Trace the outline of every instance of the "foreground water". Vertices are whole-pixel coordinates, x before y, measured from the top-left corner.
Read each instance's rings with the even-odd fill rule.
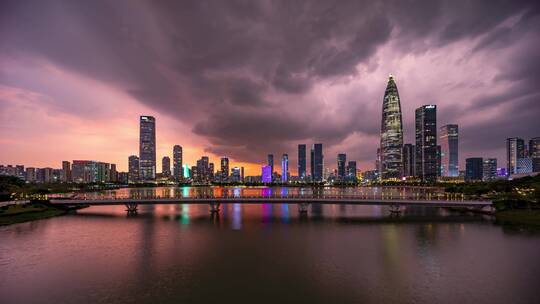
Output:
[[[540,237],[505,229],[484,216],[453,214],[443,210],[426,208],[407,208],[400,217],[392,217],[385,206],[311,205],[307,214],[299,213],[296,205],[277,204],[249,205],[230,204],[223,206],[219,216],[210,214],[205,205],[176,205],[142,206],[137,216],[127,217],[122,206],[93,207],[65,216],[0,228],[0,303],[9,303],[317,303],[540,303]]]

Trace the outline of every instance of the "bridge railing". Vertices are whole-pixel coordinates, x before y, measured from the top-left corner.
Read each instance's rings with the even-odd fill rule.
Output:
[[[146,200],[187,199],[191,200],[204,199],[230,200],[241,199],[292,199],[307,200],[312,199],[358,200],[427,200],[431,201],[435,200],[444,201],[464,201],[465,197],[461,194],[439,193],[414,193],[410,194],[404,193],[370,193],[348,194],[334,194],[330,193],[322,194],[315,194],[311,193],[305,194],[288,194],[274,193],[266,195],[251,195],[247,194],[239,195],[232,193],[227,193],[220,195],[203,194],[181,195],[167,195],[163,196],[159,195],[130,195],[126,196],[112,195],[93,195],[82,194],[71,197],[72,199],[87,200],[116,200],[135,199]]]

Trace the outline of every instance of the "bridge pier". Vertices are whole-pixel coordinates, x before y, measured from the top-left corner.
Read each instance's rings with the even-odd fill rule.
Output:
[[[393,205],[389,205],[389,210],[391,215],[395,215],[399,216],[401,213],[402,212],[401,207],[399,204],[395,204]]]
[[[220,210],[220,203],[218,202],[214,202],[210,203],[210,212],[213,213],[218,213]]]
[[[130,215],[137,214],[138,212],[138,204],[136,203],[126,203],[125,205],[127,209],[126,210],[129,216]]]
[[[302,214],[307,214],[309,205],[309,203],[299,203],[298,206],[298,212]]]

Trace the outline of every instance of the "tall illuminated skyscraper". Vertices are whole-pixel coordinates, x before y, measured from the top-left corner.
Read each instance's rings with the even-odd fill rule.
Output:
[[[416,119],[415,118],[416,153],[415,158],[416,164],[415,175],[425,181],[434,182],[437,178],[439,170],[438,165],[437,141],[436,112],[436,105],[425,105],[416,109],[415,113]]]
[[[171,174],[170,158],[168,156],[164,156],[162,159],[162,175],[165,177],[169,177]]]
[[[401,177],[402,173],[402,157],[403,139],[402,118],[399,94],[398,91],[397,86],[392,75],[390,75],[385,92],[383,100],[382,112],[381,133],[380,145],[381,151],[381,179],[396,179]]]
[[[415,167],[415,149],[414,145],[410,144],[404,144],[403,147],[403,152],[402,156],[403,162],[403,176],[406,177],[411,177],[415,175],[414,173]]]
[[[540,172],[540,137],[535,137],[530,139],[529,144],[529,156],[532,160],[532,171],[535,172]]]
[[[312,145],[311,152],[311,169],[310,167],[312,179],[314,181],[322,181],[323,177],[323,150],[322,143],[320,143]]]
[[[305,179],[306,175],[306,145],[304,144],[299,144],[298,147],[298,177],[302,179]]]
[[[226,157],[222,157],[221,160],[221,176],[225,181],[229,176],[229,159]]]
[[[450,177],[455,177],[459,176],[459,167],[458,163],[459,159],[458,154],[458,124],[450,124],[441,127],[440,130],[441,161],[441,176]]]
[[[514,137],[512,138],[507,138],[507,174],[509,175],[517,173],[517,166],[518,160],[525,157],[525,148],[524,141],[522,138]]]
[[[267,159],[267,163],[269,167],[270,165],[271,169],[271,171],[273,175],[274,169],[274,158],[273,154],[268,154]]]
[[[288,154],[283,154],[281,163],[282,171],[282,182],[287,182],[288,180],[288,172],[289,174],[288,167]]]
[[[175,145],[173,148],[173,176],[176,181],[181,181],[184,175],[183,172],[183,155],[182,147],[179,145]]]
[[[150,181],[154,181],[156,173],[156,139],[155,118],[151,116],[140,116],[140,136],[139,159],[140,171],[139,169],[140,178],[143,182]]]
[[[346,165],[346,154],[342,153],[341,153],[337,155],[337,177],[341,179],[342,179],[345,177],[346,171],[345,173]]]
[[[128,159],[128,182],[131,183],[135,183],[139,181],[139,168],[140,166],[139,161],[139,157],[138,157],[134,155],[130,155]]]

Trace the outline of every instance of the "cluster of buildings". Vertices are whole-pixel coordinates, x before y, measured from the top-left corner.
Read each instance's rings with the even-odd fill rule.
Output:
[[[44,168],[26,167],[19,165],[14,166],[10,165],[0,165],[0,175],[15,176],[30,183],[55,183],[59,182],[70,183],[104,183],[127,182],[127,173],[123,172],[118,172],[115,164],[111,164],[103,162],[88,160],[74,160],[71,162],[63,160],[61,169],[57,169],[48,167]]]
[[[390,75],[383,101],[380,146],[377,151],[376,170],[367,172],[363,175],[373,180],[411,180],[427,182],[446,180],[487,181],[502,178],[512,178],[540,172],[540,137],[531,138],[528,147],[522,138],[507,138],[507,168],[497,168],[497,158],[470,157],[466,159],[465,170],[460,170],[459,163],[459,128],[457,124],[447,124],[437,129],[437,105],[423,105],[415,110],[415,143],[403,143],[403,130],[400,100],[398,90],[394,78]]]
[[[508,138],[506,143],[507,157],[506,167],[498,168],[496,158],[471,157],[466,159],[465,170],[459,170],[459,128],[457,124],[447,124],[437,129],[437,105],[423,105],[415,110],[415,143],[404,143],[402,116],[400,98],[394,77],[390,75],[383,98],[380,146],[377,150],[376,169],[361,173],[357,168],[356,161],[348,160],[346,153],[338,153],[336,159],[336,167],[333,171],[324,166],[323,143],[311,144],[308,172],[308,153],[306,144],[299,144],[297,158],[297,175],[292,176],[289,165],[289,155],[285,153],[281,157],[281,171],[275,170],[273,154],[268,154],[266,163],[261,168],[261,174],[256,176],[244,176],[244,167],[230,167],[229,157],[221,157],[219,169],[210,161],[208,156],[203,156],[191,167],[183,164],[182,149],[181,145],[175,145],[172,150],[172,162],[170,156],[163,156],[160,174],[156,169],[156,119],[151,116],[140,116],[139,154],[128,156],[128,172],[118,172],[115,164],[88,160],[62,161],[62,169],[25,167],[21,165],[0,165],[0,175],[16,176],[28,182],[48,183],[55,182],[98,183],[175,183],[184,182],[198,184],[221,183],[344,183],[362,181],[409,180],[427,182],[463,180],[470,181],[487,181],[502,178],[514,178],[540,172],[540,137],[529,139],[528,146],[522,138]]]

